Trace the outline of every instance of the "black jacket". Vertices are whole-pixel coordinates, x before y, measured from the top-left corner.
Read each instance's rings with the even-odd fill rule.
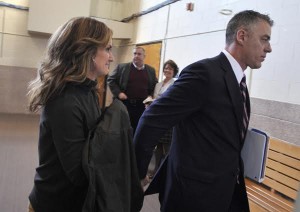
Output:
[[[95,91],[96,82],[88,79],[82,83],[77,83],[69,82],[60,94],[48,102],[42,110],[40,121],[39,144],[39,165],[36,170],[33,188],[29,198],[35,212],[80,212],[84,201],[88,185],[88,182],[82,168],[82,152],[90,128],[95,125],[101,114],[100,109]]]
[[[85,203],[83,208],[83,212],[96,212],[100,211],[111,212],[137,212],[141,209],[143,201],[143,193],[138,175],[135,156],[133,148],[132,137],[132,130],[126,108],[121,101],[115,99],[111,105],[106,110],[95,130],[91,132],[83,153],[83,166],[89,180],[89,186]]]

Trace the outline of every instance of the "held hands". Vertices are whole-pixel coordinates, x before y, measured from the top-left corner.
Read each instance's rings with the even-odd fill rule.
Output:
[[[146,109],[147,108],[150,106],[150,103],[148,103],[144,104]]]
[[[143,102],[145,106],[145,108],[148,108],[150,105],[155,99],[152,98],[152,96],[148,96]]]
[[[141,184],[142,188],[143,188],[150,183],[150,179],[148,175],[147,174],[145,178],[141,180]]]
[[[118,98],[121,100],[126,100],[128,98],[126,94],[122,92],[120,94],[119,92]]]

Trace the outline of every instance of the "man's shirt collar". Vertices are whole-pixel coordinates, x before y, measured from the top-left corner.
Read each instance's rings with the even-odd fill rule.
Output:
[[[132,63],[137,70],[143,70],[145,67],[144,63],[143,66],[141,68],[137,66],[136,65],[133,61]]]
[[[224,49],[222,52],[223,52],[229,61],[233,70],[237,80],[240,85],[240,83],[244,75],[244,73],[240,65],[236,60],[228,51]]]

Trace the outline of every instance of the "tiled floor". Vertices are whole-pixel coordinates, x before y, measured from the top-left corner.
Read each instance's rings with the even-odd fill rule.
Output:
[[[16,212],[27,211],[28,199],[28,195],[32,187],[33,183],[34,170],[37,164],[37,147],[38,127],[39,117],[35,115],[22,115],[0,114],[0,212]],[[159,205],[157,195],[145,196],[144,206],[141,212],[159,212]]]

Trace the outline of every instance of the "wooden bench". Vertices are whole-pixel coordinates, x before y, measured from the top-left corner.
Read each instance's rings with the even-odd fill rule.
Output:
[[[251,212],[261,212],[268,211],[275,212],[294,211],[294,207],[298,192],[300,179],[300,146],[294,145],[274,138],[270,138],[268,154],[266,165],[265,180],[261,183],[257,183],[246,178],[246,185],[250,207]]]

